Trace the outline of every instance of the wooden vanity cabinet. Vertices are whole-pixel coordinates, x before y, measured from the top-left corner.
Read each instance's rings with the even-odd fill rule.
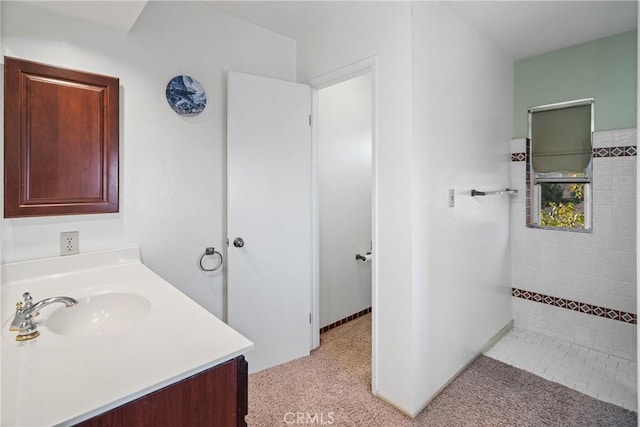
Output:
[[[245,418],[248,410],[248,365],[243,356],[236,358],[183,380],[78,424],[83,427],[200,427],[225,427],[246,426]]]

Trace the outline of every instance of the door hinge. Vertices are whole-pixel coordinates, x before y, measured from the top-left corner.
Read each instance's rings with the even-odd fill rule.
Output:
[[[312,117],[313,116],[309,115],[309,126],[313,125],[312,124]]]
[[[309,313],[309,324],[312,324],[312,313]]]

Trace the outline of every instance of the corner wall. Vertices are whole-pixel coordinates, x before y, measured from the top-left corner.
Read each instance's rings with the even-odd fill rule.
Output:
[[[224,291],[222,272],[204,273],[197,268],[197,260],[207,246],[214,246],[224,253],[225,211],[226,74],[228,69],[288,80],[295,80],[295,41],[193,2],[149,2],[129,34],[44,11],[27,2],[2,1],[2,50],[4,54],[55,65],[119,77],[121,90],[120,189],[120,212],[116,214],[47,217],[2,220],[2,263],[58,255],[60,231],[79,230],[80,251],[85,252],[134,244],[140,245],[144,261],[153,270],[217,316],[223,317]],[[200,115],[193,117],[177,116],[164,99],[166,84],[173,76],[187,73],[200,81],[208,94],[207,108]]]
[[[504,189],[509,183],[509,143],[512,132],[513,61],[439,2],[414,2],[413,7],[413,100],[412,221],[413,293],[413,349],[412,358],[414,399],[411,408],[420,409],[460,370],[464,368],[511,319],[510,281],[509,196],[470,197],[470,189],[489,191]],[[448,189],[455,190],[455,207],[448,207]]]

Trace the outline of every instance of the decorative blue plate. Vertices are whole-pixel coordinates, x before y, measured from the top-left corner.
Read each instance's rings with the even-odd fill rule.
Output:
[[[175,112],[181,115],[195,115],[201,113],[205,108],[207,100],[205,91],[198,81],[189,76],[181,75],[171,79],[167,85],[166,90],[166,98],[168,103]]]

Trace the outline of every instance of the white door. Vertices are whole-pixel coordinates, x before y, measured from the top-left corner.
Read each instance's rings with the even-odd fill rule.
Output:
[[[227,316],[229,325],[254,342],[256,348],[246,355],[251,373],[310,354],[310,330],[312,262],[311,131],[309,121],[311,105],[311,89],[305,85],[239,73],[229,72],[228,79],[227,132],[228,264]]]

